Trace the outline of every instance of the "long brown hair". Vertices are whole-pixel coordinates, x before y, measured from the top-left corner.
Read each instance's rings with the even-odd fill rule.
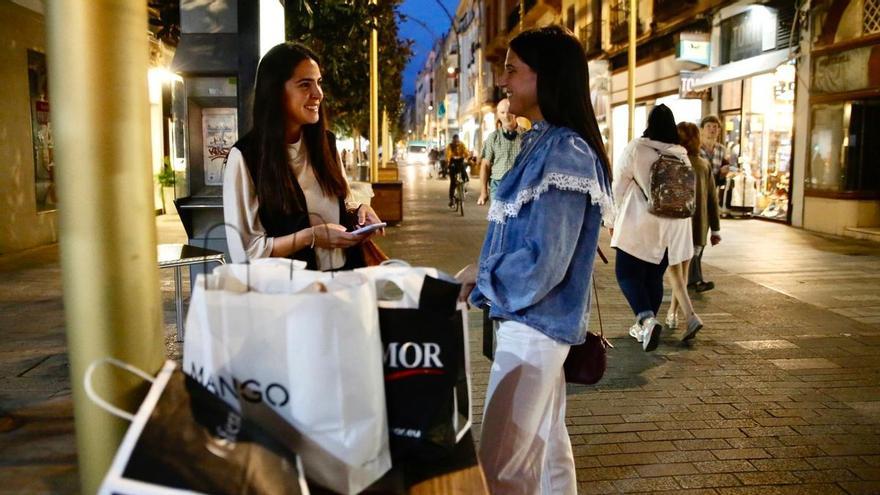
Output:
[[[275,46],[264,55],[258,66],[253,108],[253,126],[249,138],[251,143],[249,152],[245,159],[252,164],[251,169],[261,208],[288,213],[305,210],[306,206],[299,203],[293,176],[289,161],[287,144],[285,139],[286,117],[285,83],[292,77],[297,66],[309,58],[320,65],[317,55],[306,46],[295,42],[287,42]],[[325,195],[343,197],[347,195],[347,184],[342,175],[342,169],[330,140],[334,138],[328,131],[323,105],[320,105],[318,123],[302,125],[302,139],[317,181]]]
[[[606,177],[610,183],[612,175],[610,163],[602,140],[591,99],[588,84],[589,78],[586,54],[581,44],[573,34],[562,26],[553,25],[544,27],[526,30],[515,37],[510,43],[510,49],[537,74],[537,87],[538,103],[542,114],[546,121],[554,125],[567,127],[573,130],[589,144],[597,155],[604,168]]]
[[[699,155],[701,143],[701,136],[699,128],[693,123],[683,121],[677,124],[677,129],[680,143],[687,151],[688,155]]]

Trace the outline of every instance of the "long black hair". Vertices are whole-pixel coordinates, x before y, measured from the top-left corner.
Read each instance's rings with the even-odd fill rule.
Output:
[[[678,131],[673,113],[664,103],[653,108],[648,117],[647,127],[643,134],[644,137],[657,141],[670,144],[680,144]]]
[[[295,42],[287,42],[275,46],[264,55],[258,66],[253,105],[253,126],[247,138],[249,142],[244,153],[252,174],[261,208],[287,213],[305,210],[305,205],[299,203],[293,176],[289,161],[286,137],[286,107],[285,84],[293,75],[295,69],[303,60],[311,59],[320,65],[317,55],[306,46]],[[325,195],[343,197],[347,195],[347,185],[342,175],[341,166],[330,142],[333,137],[328,131],[323,105],[320,105],[318,123],[303,125],[301,138],[306,147],[309,159],[317,181]]]
[[[567,127],[573,130],[589,144],[597,155],[604,168],[606,177],[611,180],[611,166],[601,136],[590,96],[588,83],[589,77],[586,54],[581,44],[573,34],[562,26],[552,25],[527,30],[516,36],[510,43],[510,49],[537,74],[537,92],[539,108],[545,120],[554,125]]]

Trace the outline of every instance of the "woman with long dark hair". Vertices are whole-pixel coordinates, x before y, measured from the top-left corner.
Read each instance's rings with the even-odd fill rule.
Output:
[[[572,345],[583,343],[588,327],[592,273],[601,223],[613,221],[614,209],[610,186],[610,168],[589,96],[587,61],[582,45],[569,31],[556,25],[525,31],[511,41],[500,82],[510,102],[510,112],[532,120],[532,128],[524,134],[521,149],[511,170],[501,179],[489,212],[490,222],[478,264],[466,267],[457,275],[473,305],[490,308],[490,317],[500,321],[495,356],[488,384],[479,454],[492,493],[519,494],[575,494],[577,490],[573,454],[565,423],[566,388],[562,366]]]
[[[661,104],[653,109],[649,115],[647,128],[641,138],[635,139],[628,144],[614,168],[614,198],[619,212],[614,227],[611,244],[617,250],[615,270],[618,282],[637,320],[630,329],[630,335],[640,343],[645,351],[653,351],[659,343],[662,326],[657,319],[663,295],[663,276],[669,266],[678,266],[693,256],[690,218],[664,218],[648,212],[648,199],[652,164],[663,154],[672,154],[689,164],[687,152],[680,144],[673,112],[666,106]],[[680,277],[680,269],[672,270],[673,289],[681,302],[686,296],[686,281]],[[699,330],[703,323],[691,312],[686,336]]]
[[[310,49],[299,43],[287,42],[274,47],[265,54],[258,67],[253,106],[253,128],[229,151],[224,176],[223,196],[225,221],[239,230],[227,227],[228,245],[234,262],[263,257],[288,257],[305,261],[309,269],[331,270],[361,266],[364,260],[356,246],[370,235],[353,235],[345,228],[380,222],[369,205],[358,205],[346,200],[350,191],[336,150],[335,137],[328,129],[322,105],[323,95],[318,57]]]

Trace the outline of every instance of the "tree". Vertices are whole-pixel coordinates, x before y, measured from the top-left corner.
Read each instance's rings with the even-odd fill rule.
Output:
[[[400,135],[398,121],[403,109],[401,97],[403,70],[412,53],[412,40],[399,40],[397,24],[401,0],[381,0],[374,7],[364,0],[297,0],[285,2],[286,39],[302,42],[317,52],[320,58],[325,95],[325,108],[335,129],[345,134],[367,135],[369,130],[369,49],[371,9],[375,9],[379,36],[379,106],[387,111],[392,133]]]

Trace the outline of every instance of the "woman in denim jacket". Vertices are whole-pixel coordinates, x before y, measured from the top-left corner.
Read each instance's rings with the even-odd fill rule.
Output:
[[[500,84],[508,94],[511,112],[529,118],[534,125],[524,136],[521,150],[512,169],[501,180],[489,213],[490,223],[477,267],[471,264],[458,274],[471,303],[482,308],[491,302],[491,318],[500,320],[495,358],[489,378],[479,455],[492,493],[517,494],[576,494],[574,458],[565,423],[565,383],[562,366],[571,345],[583,343],[587,330],[590,305],[589,291],[600,226],[613,221],[613,202],[610,190],[610,168],[589,97],[587,63],[583,48],[572,34],[558,25],[525,31],[511,41]]]

